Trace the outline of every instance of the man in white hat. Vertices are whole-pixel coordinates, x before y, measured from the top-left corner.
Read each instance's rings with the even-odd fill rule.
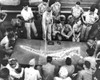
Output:
[[[34,68],[35,66],[35,59],[34,58],[30,60],[29,63],[30,67],[29,68],[25,68],[25,75],[24,80],[41,80],[42,78],[39,71]]]
[[[85,14],[82,14],[82,19],[83,23],[82,28],[81,39],[87,41],[88,39],[89,34],[91,29],[92,29],[93,24],[95,24],[99,19],[99,17],[95,11],[95,7],[90,7],[90,10],[89,10],[83,13]]]
[[[13,79],[18,79],[22,78],[23,74],[24,68],[20,67],[19,63],[18,62],[15,58],[11,58],[11,60],[10,58],[6,67],[8,68],[12,79],[15,80]]]
[[[68,71],[65,67],[61,67],[59,71],[59,77],[55,76],[57,77],[54,77],[54,80],[72,80],[70,76],[68,76]]]

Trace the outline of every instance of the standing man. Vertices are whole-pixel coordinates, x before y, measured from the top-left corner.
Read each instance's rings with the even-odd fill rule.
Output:
[[[47,63],[46,64],[42,66],[43,72],[43,80],[53,80],[54,77],[55,65],[54,65],[50,62],[52,62],[52,57],[51,56],[47,56]]]
[[[83,25],[82,30],[81,40],[82,39],[84,39],[86,41],[88,38],[88,36],[93,24],[97,22],[99,20],[99,16],[98,16],[96,12],[95,14],[95,7],[91,7],[89,11],[85,12],[84,13],[82,16]]]
[[[72,8],[72,12],[71,12],[73,17],[75,18],[73,19],[78,19],[82,14],[84,12],[82,7],[80,6],[80,2],[79,1],[75,3],[77,4],[73,7]]]
[[[42,18],[42,26],[43,34],[43,38],[44,40],[48,40],[50,43],[52,41],[51,32],[52,27],[53,23],[53,20],[52,11],[50,7],[48,7],[47,11],[44,12]]]
[[[31,39],[31,27],[33,31],[36,38],[38,36],[36,27],[34,21],[34,16],[32,12],[31,7],[27,6],[26,6],[22,9],[21,14],[23,18],[24,18],[26,31],[27,31],[27,38],[30,39]]]
[[[39,71],[35,69],[36,62],[34,57],[33,60],[32,58],[29,62],[30,67],[29,68],[25,68],[24,73],[25,71],[24,80],[42,80],[42,78]]]
[[[84,66],[83,64],[84,69],[78,72],[77,79],[75,80],[92,80],[92,73],[90,65],[91,67],[91,63],[89,61],[85,61]]]

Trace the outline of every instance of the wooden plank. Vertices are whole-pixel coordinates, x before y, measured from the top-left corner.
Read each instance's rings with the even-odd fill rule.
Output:
[[[64,8],[61,8],[61,13],[71,13],[71,8],[69,7],[70,8],[66,7],[62,7]],[[89,9],[89,7],[84,7],[84,9],[83,7],[84,11],[88,11]]]
[[[22,11],[20,10],[2,10],[2,12],[11,13],[18,13]],[[38,12],[34,10],[33,10],[32,12]]]
[[[62,6],[72,7],[76,5],[73,4],[62,4]],[[90,5],[83,4],[85,5],[79,5],[82,7],[91,7],[91,3]]]
[[[60,0],[60,2],[78,2],[76,1],[85,2],[97,2],[99,0]]]
[[[60,8],[66,8],[67,10],[67,8],[71,9],[73,7],[71,6],[63,6]],[[83,7],[83,9],[87,8],[88,9],[91,7]]]
[[[97,2],[81,2],[81,5],[87,4],[87,5],[91,4],[95,4]],[[74,4],[75,6],[76,2],[61,2],[61,4]]]

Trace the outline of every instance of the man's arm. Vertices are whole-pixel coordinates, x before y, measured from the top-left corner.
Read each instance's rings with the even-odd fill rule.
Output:
[[[70,37],[66,35],[64,31],[65,27],[63,29],[62,27],[61,35],[68,39]]]
[[[94,24],[95,23],[99,20],[99,16],[97,15],[96,15],[95,20]]]
[[[30,11],[30,19],[32,19],[34,17],[31,7],[29,7]]]
[[[73,33],[73,30],[71,26],[69,25],[70,32],[67,34],[70,38]]]
[[[6,49],[11,49],[11,47],[9,47],[9,42],[8,39],[7,41],[5,37],[1,40],[0,45]]]
[[[45,30],[46,26],[46,13],[44,11],[42,18],[42,26],[43,32]]]
[[[82,16],[82,20],[85,24],[86,23],[85,19],[86,21],[86,14],[83,14]]]
[[[0,19],[0,22],[2,22],[6,19],[7,15],[7,13],[1,12],[0,13],[1,14],[2,14],[1,18],[3,15],[3,19]]]

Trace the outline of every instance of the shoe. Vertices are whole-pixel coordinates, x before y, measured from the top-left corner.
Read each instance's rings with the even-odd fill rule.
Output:
[[[47,44],[50,45],[54,45],[54,42],[52,41],[48,41]]]

